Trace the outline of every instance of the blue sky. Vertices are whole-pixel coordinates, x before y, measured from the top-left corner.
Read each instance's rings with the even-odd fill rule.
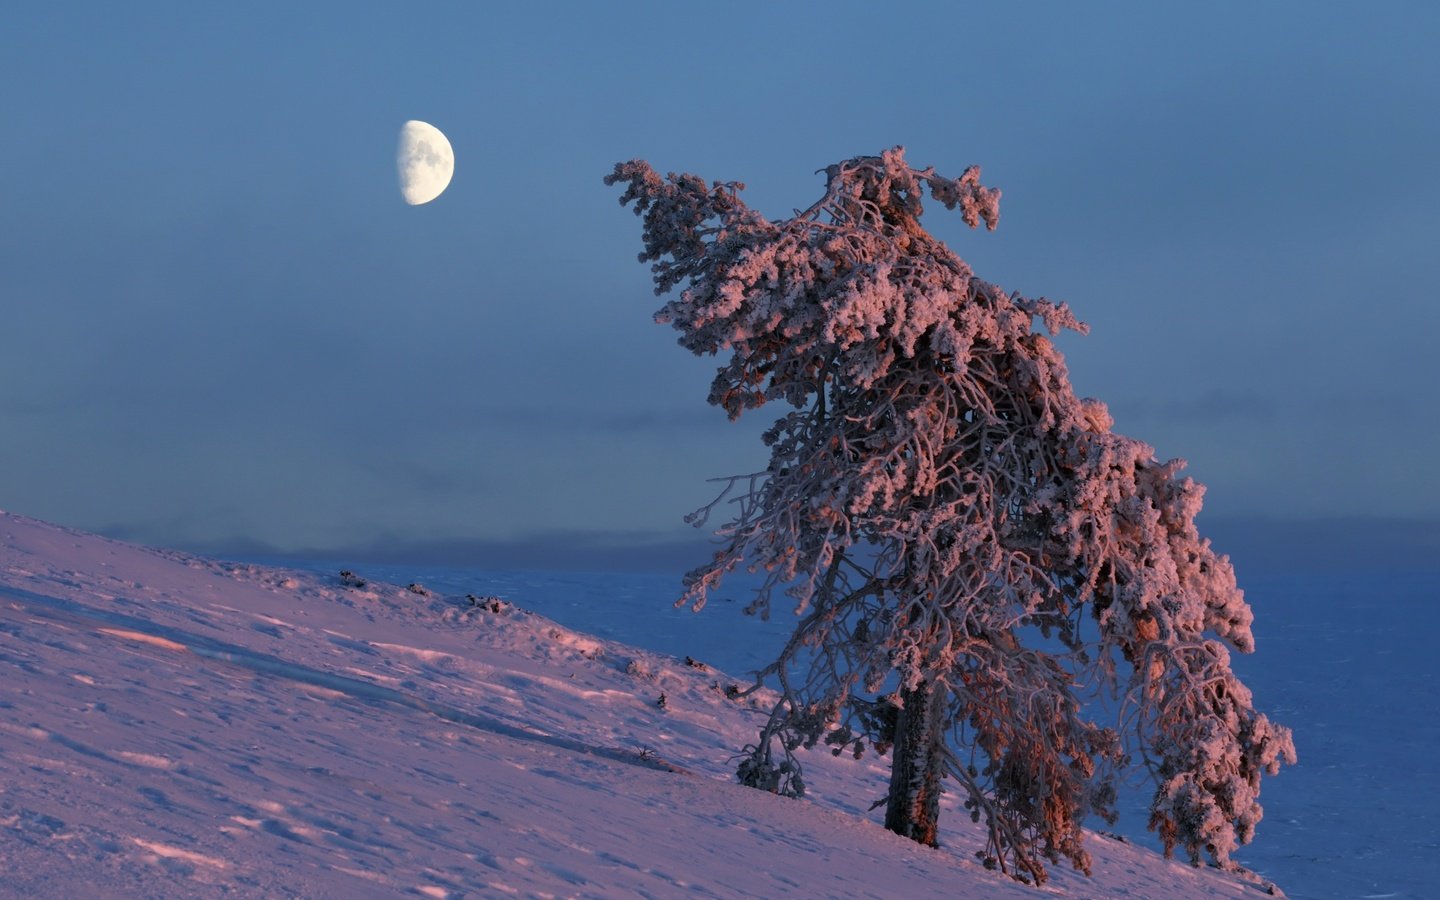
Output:
[[[635,221],[600,180],[619,159],[748,183],[747,202],[778,217],[817,198],[825,164],[901,144],[912,162],[955,174],[974,162],[1004,194],[999,230],[973,233],[938,208],[925,221],[985,278],[1020,292],[1067,300],[1094,331],[1062,341],[1078,390],[1110,403],[1119,429],[1190,460],[1213,520],[1440,519],[1437,285],[1440,281],[1440,8],[1428,3],[1104,4],[779,4],[315,4],[37,4],[7,11],[0,35],[0,89],[7,117],[0,152],[0,508],[158,544],[222,550],[357,551],[366,548],[549,564],[597,547],[638,547],[686,535],[680,516],[711,496],[705,479],[761,466],[763,414],[736,426],[703,402],[715,362],[689,357],[659,325]],[[394,182],[395,133],[412,117],[446,132],[458,159],[451,188],[431,205],[406,207]]]

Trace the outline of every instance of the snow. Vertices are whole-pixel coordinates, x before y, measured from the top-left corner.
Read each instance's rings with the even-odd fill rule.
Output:
[[[753,737],[762,713],[724,696],[731,679],[723,670],[576,631],[527,610],[518,590],[506,598],[516,606],[497,614],[435,588],[428,597],[370,578],[364,588],[343,587],[335,575],[214,561],[128,545],[0,513],[0,895],[78,896],[103,888],[113,896],[737,896],[1264,897],[1261,887],[1210,869],[1195,869],[1135,844],[1091,834],[1094,878],[1057,866],[1044,892],[1013,883],[972,860],[982,836],[951,808],[942,813],[942,848],[929,850],[885,832],[868,808],[884,784],[884,760],[815,758],[806,762],[812,796],[796,802],[735,785],[731,755]],[[610,618],[636,628],[638,606],[615,606]],[[754,624],[698,617],[709,632]],[[650,622],[672,622],[662,607]]]

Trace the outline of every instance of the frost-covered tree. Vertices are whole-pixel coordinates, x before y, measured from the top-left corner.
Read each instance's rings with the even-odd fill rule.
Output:
[[[920,224],[924,192],[974,226],[997,222],[999,192],[982,186],[974,166],[955,180],[910,167],[901,148],[829,166],[824,196],[791,218],[773,222],[741,202],[742,184],[658,173],[642,160],[619,164],[607,178],[643,218],[644,261],[651,261],[658,295],[682,288],[657,314],[695,354],[724,356],[708,398],[734,418],[774,400],[790,407],[763,435],[772,458],[763,472],[726,479],[725,493],[691,517],[699,525],[728,497],[735,510],[713,559],[687,575],[683,602],[698,608],[736,566],[765,575],[749,611],[765,616],[782,591],[799,617],[793,637],[755,682],[777,685],[778,703],[738,769],[743,782],[793,796],[804,792],[796,750],[821,745],[858,755],[869,745],[893,760],[884,822],[895,832],[933,846],[943,780],[956,781],[974,818],[989,827],[984,859],[1019,877],[1043,881],[1047,860],[1089,869],[1080,826],[1088,814],[1114,820],[1116,774],[1127,760],[1145,766],[1156,781],[1149,825],[1166,844],[1231,869],[1230,852],[1254,835],[1261,777],[1295,758],[1290,733],[1253,709],[1250,693],[1231,672],[1227,647],[1252,651],[1251,614],[1229,564],[1195,530],[1203,489],[1141,442],[1116,434],[1104,404],[1074,395],[1061,354],[1041,331],[1086,330],[1065,305],[1008,293],[982,279]]]

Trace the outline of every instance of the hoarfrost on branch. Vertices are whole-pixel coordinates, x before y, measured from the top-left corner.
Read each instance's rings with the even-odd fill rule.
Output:
[[[1113,821],[1116,774],[1128,760],[1144,765],[1156,781],[1149,825],[1166,844],[1231,869],[1230,852],[1254,836],[1261,776],[1296,758],[1289,731],[1255,710],[1248,691],[1231,672],[1227,648],[1252,651],[1251,614],[1228,561],[1196,532],[1204,489],[1142,442],[1114,433],[1105,404],[1073,394],[1064,360],[1048,336],[1086,329],[1065,304],[1009,293],[976,277],[966,263],[920,226],[924,194],[993,230],[998,220],[999,191],[982,186],[975,166],[955,180],[910,167],[897,149],[828,166],[824,196],[790,218],[772,222],[739,199],[743,184],[658,173],[642,160],[619,164],[607,179],[643,219],[644,252],[660,296],[681,288],[656,314],[692,353],[723,358],[708,398],[733,418],[773,401],[789,407],[763,435],[772,457],[764,472],[725,479],[725,493],[689,519],[702,526],[723,501],[733,510],[713,558],[687,575],[682,602],[699,609],[726,574],[741,566],[765,578],[748,610],[766,617],[782,595],[799,620],[779,657],[756,677],[779,685],[779,699],[739,769],[743,782],[782,793],[804,793],[798,750],[823,744],[836,753],[893,752],[886,827],[933,845],[941,780],[954,779],[990,836],[981,858],[1017,876],[1043,882],[1047,860],[1089,869],[1080,825],[1091,813]],[[1105,721],[1096,721],[1100,697],[1118,698]]]

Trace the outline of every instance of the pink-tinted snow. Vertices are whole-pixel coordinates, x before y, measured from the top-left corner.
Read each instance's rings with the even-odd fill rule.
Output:
[[[813,795],[797,802],[735,785],[729,755],[754,735],[759,713],[725,697],[726,674],[575,632],[518,608],[488,609],[379,583],[344,588],[338,579],[144,549],[0,513],[0,894],[11,896],[420,896],[1031,897],[1262,897],[1261,888],[1213,870],[1197,869],[1135,846],[1091,835],[1096,874],[1090,879],[1058,866],[1043,892],[1014,883],[972,860],[982,837],[952,808],[942,818],[942,849],[924,848],[885,832],[867,809],[884,783],[883,761],[819,758],[806,764]]]

